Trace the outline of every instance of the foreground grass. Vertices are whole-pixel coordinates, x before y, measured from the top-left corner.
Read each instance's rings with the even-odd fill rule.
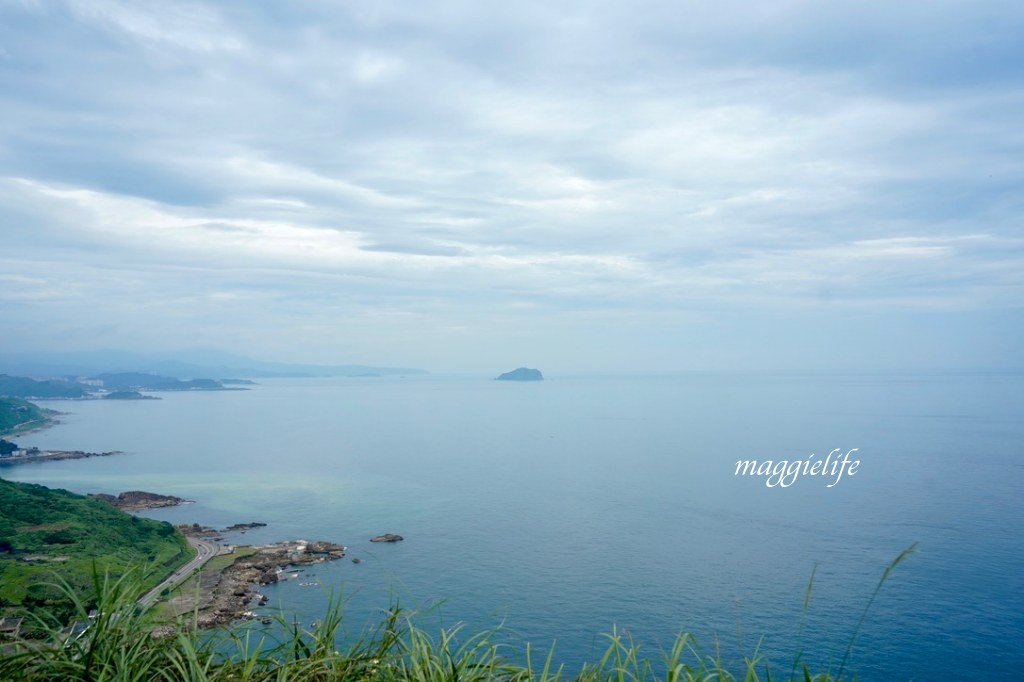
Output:
[[[150,680],[173,682],[497,682],[770,682],[776,680],[808,682],[835,682],[857,678],[846,671],[848,659],[871,606],[892,571],[915,549],[912,544],[886,568],[857,625],[838,669],[810,670],[801,651],[795,654],[787,671],[773,670],[759,650],[744,658],[738,669],[728,670],[718,650],[707,654],[690,634],[679,634],[670,649],[650,658],[627,636],[614,630],[606,636],[608,645],[600,659],[572,672],[554,664],[554,649],[538,656],[527,644],[524,664],[508,661],[494,631],[468,634],[459,627],[442,630],[435,637],[419,627],[398,608],[390,610],[380,625],[343,649],[336,648],[342,621],[340,604],[333,598],[317,627],[306,630],[279,617],[279,636],[224,631],[198,633],[194,619],[179,619],[171,636],[156,638],[150,634],[155,623],[152,610],[137,608],[138,585],[128,575],[115,579],[96,579],[95,594],[88,597],[98,605],[98,615],[88,620],[85,601],[66,584],[62,586],[78,607],[80,620],[90,624],[83,634],[72,636],[52,630],[50,645],[16,643],[0,654],[0,680],[123,682]],[[805,612],[813,586],[813,573],[804,603]]]

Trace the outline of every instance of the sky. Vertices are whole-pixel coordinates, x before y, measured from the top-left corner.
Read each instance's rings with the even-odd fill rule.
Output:
[[[1024,366],[1024,7],[1019,1],[825,2],[820,0],[684,2],[448,1],[177,2],[173,0],[0,0],[0,351],[220,348],[278,362],[355,363],[494,373],[524,365],[557,372],[714,369],[749,370],[1019,369]]]

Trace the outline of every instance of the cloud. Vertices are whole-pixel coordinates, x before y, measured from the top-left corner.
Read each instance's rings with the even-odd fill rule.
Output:
[[[127,2],[116,0],[68,0],[69,9],[80,19],[100,27],[121,33],[147,49],[157,44],[201,52],[242,49],[242,42],[234,36],[212,7],[196,3],[175,2],[171,3],[134,0]]]
[[[100,328],[116,329],[120,315],[147,316],[145,300],[175,312],[176,324],[188,327],[229,318],[241,337],[263,339],[274,353],[295,344],[381,349],[381,334],[413,335],[425,329],[520,328],[528,310],[538,339],[580,338],[595,320],[638,320],[633,342],[639,346],[675,325],[772,311],[800,316],[841,309],[871,312],[999,311],[1014,316],[1022,299],[1019,188],[1024,181],[1024,140],[1018,123],[1024,104],[1024,50],[1017,39],[1024,15],[1018,4],[942,2],[924,5],[726,2],[695,12],[673,2],[605,3],[581,11],[534,1],[499,7],[452,1],[275,7],[247,3],[70,1],[63,5],[15,4],[0,9],[0,222],[10,315],[37,325],[88,317]],[[140,344],[165,332],[168,324],[154,317],[135,332]],[[438,348],[425,361],[457,362],[467,354]],[[297,339],[286,328],[323,329],[324,339]],[[243,300],[267,320],[233,309]],[[60,285],[43,271],[64,273]]]

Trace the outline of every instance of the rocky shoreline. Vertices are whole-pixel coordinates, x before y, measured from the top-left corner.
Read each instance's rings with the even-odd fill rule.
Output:
[[[181,590],[167,602],[174,614],[196,613],[199,627],[208,628],[226,625],[243,618],[260,599],[259,586],[278,582],[287,570],[327,561],[336,560],[345,557],[346,546],[321,541],[310,542],[298,540],[246,547],[236,547],[234,551],[240,555],[228,566],[219,570],[204,567],[198,577],[199,589]]]
[[[0,465],[9,465],[48,461],[54,461],[118,455],[125,454],[120,451],[113,451],[97,453],[78,450],[69,451],[51,450],[40,450],[36,448],[31,448],[27,450],[19,450],[10,455],[0,457]]]
[[[142,491],[125,491],[116,496],[102,493],[98,493],[91,496],[103,500],[124,511],[135,511],[175,506],[191,501],[176,496],[164,495]]]

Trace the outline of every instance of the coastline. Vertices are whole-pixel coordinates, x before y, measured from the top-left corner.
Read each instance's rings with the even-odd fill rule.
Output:
[[[41,408],[47,411],[47,419],[44,423],[27,426],[18,425],[1,434],[0,437],[4,438],[22,436],[45,430],[63,423],[55,415],[62,415],[67,413],[61,412],[47,408]],[[34,422],[28,422],[29,425]]]
[[[304,566],[344,558],[347,548],[342,545],[321,541],[291,540],[256,546],[214,544],[217,554],[181,584],[156,596],[153,604],[171,618],[194,612],[200,628],[217,628],[248,618],[259,618],[265,621],[273,615],[270,611],[257,613],[252,609],[267,605],[267,598],[258,592],[259,587],[296,577]],[[87,495],[102,500],[125,513],[187,504],[194,501],[173,496],[134,490],[114,495],[97,493]],[[17,449],[9,455],[0,456],[0,467],[126,454],[122,451],[90,452],[82,450],[52,450],[34,447]],[[40,406],[36,415],[42,417],[12,427],[4,433],[4,437],[16,437],[43,431],[61,424],[59,417],[67,413]],[[225,531],[242,532],[267,525],[261,522],[238,523],[221,531],[197,526],[177,527],[189,539],[211,533],[216,536]],[[181,389],[212,391],[246,391],[251,389],[240,387],[221,387],[214,389]],[[153,635],[163,634],[166,626],[157,626]],[[80,400],[98,399],[100,396],[89,396]]]
[[[191,578],[180,585],[159,602],[168,617],[174,618],[187,614],[195,614],[198,627],[206,629],[224,626],[246,618],[270,618],[273,612],[258,613],[252,610],[267,603],[258,590],[259,586],[279,582],[285,574],[305,566],[344,558],[347,548],[342,545],[322,541],[306,542],[299,539],[261,545],[241,545],[232,547],[206,564]],[[166,635],[174,633],[173,626],[158,626],[153,634]],[[233,560],[225,564],[217,561],[233,556]]]
[[[126,454],[122,451],[113,451],[98,453],[77,450],[73,451],[49,450],[39,450],[37,454],[12,455],[0,457],[0,466],[9,466],[42,462],[112,456]]]

